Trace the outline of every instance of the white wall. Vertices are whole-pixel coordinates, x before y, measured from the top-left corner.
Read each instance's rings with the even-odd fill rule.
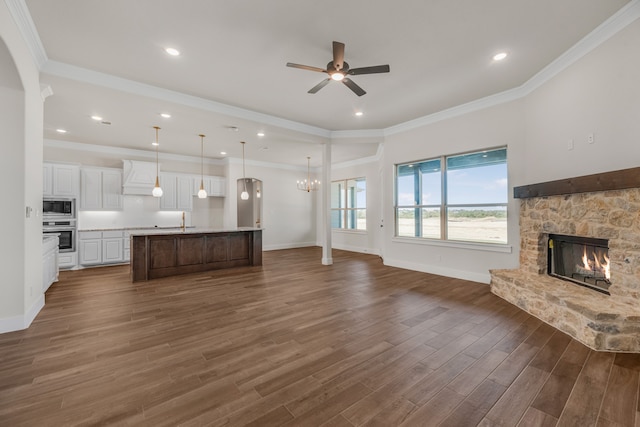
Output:
[[[0,77],[0,123],[3,135],[1,145],[0,180],[3,184],[3,196],[9,201],[0,208],[0,220],[4,224],[3,243],[0,247],[0,270],[2,274],[0,281],[0,332],[26,328],[44,304],[44,295],[42,289],[42,250],[41,217],[35,217],[36,210],[41,206],[42,190],[42,154],[43,108],[38,69],[4,1],[0,3]],[[33,215],[26,219],[25,211],[27,207],[34,208]]]
[[[297,190],[296,181],[302,177],[306,177],[306,168],[302,169],[283,166],[246,162],[246,176],[263,181],[263,249],[272,250],[316,245],[316,211],[320,208],[314,194]],[[234,175],[237,179],[242,176],[241,165],[239,165],[239,172]]]
[[[510,189],[508,211],[508,243],[511,252],[496,252],[487,250],[486,246],[451,244],[394,238],[394,164],[433,158],[445,154],[453,154],[494,147],[507,146],[509,183],[521,181],[524,146],[524,126],[523,101],[514,101],[446,120],[417,129],[387,137],[383,154],[384,192],[384,263],[390,265],[488,283],[490,279],[488,270],[494,268],[514,268],[518,265],[519,245],[519,233],[518,224],[519,202],[513,199]]]
[[[640,21],[637,20],[526,96],[518,100],[386,137],[382,166],[384,174],[384,216],[390,226],[393,222],[393,164],[502,145],[508,146],[508,158],[510,193],[509,210],[509,243],[512,247],[511,254],[436,244],[411,244],[393,237],[393,227],[385,227],[384,251],[386,264],[488,283],[490,269],[513,268],[518,265],[519,239],[518,220],[519,202],[512,199],[512,187],[640,166],[640,48]],[[587,143],[588,134],[594,134],[594,144]],[[568,149],[569,140],[573,140],[573,150]]]
[[[526,129],[526,151],[525,176],[516,185],[529,184],[623,169],[640,166],[640,19],[631,24],[528,96],[525,103]],[[592,132],[594,136],[594,144],[588,144],[587,137]],[[568,150],[568,140],[574,140],[574,150]]]

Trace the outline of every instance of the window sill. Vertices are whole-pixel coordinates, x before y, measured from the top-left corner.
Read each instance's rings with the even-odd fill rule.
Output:
[[[506,253],[512,253],[512,246],[507,244],[495,244],[472,242],[463,242],[459,241],[427,239],[423,238],[393,237],[391,242],[423,245],[428,246],[447,247],[482,251]]]
[[[366,230],[346,229],[332,228],[332,232],[335,232],[347,234],[354,234],[363,235],[367,234],[367,231]]]

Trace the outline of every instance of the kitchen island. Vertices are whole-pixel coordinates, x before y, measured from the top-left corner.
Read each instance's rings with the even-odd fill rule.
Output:
[[[130,273],[132,282],[144,281],[152,279],[190,273],[243,266],[253,266],[262,265],[262,230],[258,228],[240,228],[231,230],[187,229],[181,230],[150,230],[132,231],[130,235]]]

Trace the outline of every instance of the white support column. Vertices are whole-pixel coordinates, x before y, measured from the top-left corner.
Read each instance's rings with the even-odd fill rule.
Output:
[[[333,265],[332,253],[331,251],[332,247],[331,236],[332,238],[331,221],[331,141],[327,141],[323,146],[323,159],[321,188],[321,192],[322,204],[321,202],[323,229],[324,235],[323,244],[322,265]]]

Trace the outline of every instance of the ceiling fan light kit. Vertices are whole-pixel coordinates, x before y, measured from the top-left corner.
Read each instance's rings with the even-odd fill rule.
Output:
[[[356,75],[384,73],[390,72],[390,65],[382,65],[356,68],[350,69],[349,64],[344,61],[344,53],[345,47],[344,43],[333,41],[333,60],[327,64],[326,69],[293,63],[286,63],[287,67],[297,68],[311,71],[327,73],[330,77],[322,81],[308,91],[308,93],[315,94],[332,80],[336,81],[340,81],[357,95],[361,96],[367,93],[363,89],[347,76]]]

